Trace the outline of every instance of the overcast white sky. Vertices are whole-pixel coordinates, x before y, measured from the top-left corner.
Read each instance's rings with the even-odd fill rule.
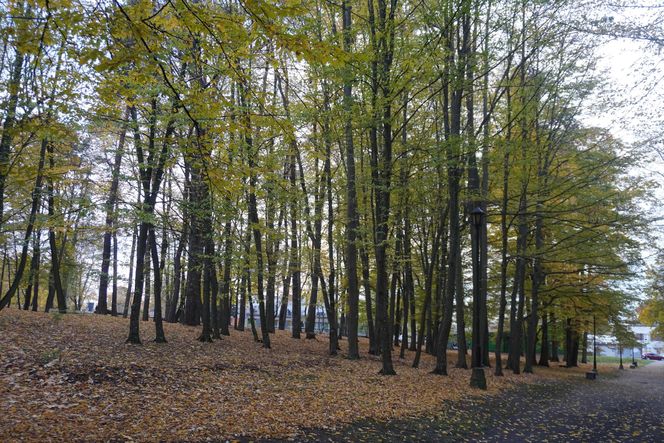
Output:
[[[659,51],[642,43],[626,39],[607,39],[598,50],[598,70],[604,72],[604,76],[613,106],[600,106],[590,102],[583,120],[586,124],[607,128],[624,143],[648,148],[649,156],[643,168],[635,169],[634,174],[645,175],[658,182],[659,186],[655,193],[659,202],[664,202],[664,160],[655,153],[655,146],[662,148],[662,135],[664,135],[664,68],[664,47]],[[657,239],[651,251],[643,251],[650,264],[656,247],[664,248],[664,209],[661,204],[645,204],[647,209],[657,214],[662,219],[652,225]]]

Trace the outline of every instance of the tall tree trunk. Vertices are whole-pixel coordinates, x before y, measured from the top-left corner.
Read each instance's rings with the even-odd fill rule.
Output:
[[[129,265],[128,284],[127,289],[125,295],[125,299],[123,313],[123,318],[127,318],[129,311],[129,305],[131,297],[132,291],[133,276],[134,264],[134,257],[136,250],[137,236],[138,232],[136,226],[134,226],[132,234],[132,243],[131,247]]]
[[[505,86],[507,124],[504,148],[502,170],[502,196],[500,216],[501,248],[500,281],[500,295],[498,321],[496,336],[495,356],[496,360],[495,376],[503,376],[502,351],[504,335],[504,327],[507,302],[507,283],[508,255],[508,224],[507,220],[509,197],[510,157],[512,134],[512,94],[511,85]],[[484,128],[484,140],[486,144],[488,136],[487,102],[488,70],[485,76],[485,90],[483,98]],[[506,71],[509,79],[512,68],[513,52],[509,45]],[[488,39],[485,43],[485,65],[488,54]],[[483,190],[488,188],[488,182],[484,181]],[[507,367],[511,366],[508,355]],[[514,320],[511,310],[510,322]],[[487,234],[485,228],[482,236]],[[485,156],[483,156],[483,166],[485,162]]]
[[[313,258],[313,272],[311,276],[312,282],[305,324],[306,339],[313,339],[316,337],[315,330],[315,325],[317,310],[317,301],[318,295],[319,277],[322,273],[321,266],[322,221],[322,212],[325,199],[325,177],[318,177],[317,178],[316,188],[314,198],[314,223],[312,236]],[[316,166],[316,175],[318,176],[317,165]],[[328,94],[324,93],[325,97]]]
[[[509,143],[511,126],[508,126],[507,135],[507,141],[505,151],[503,158],[503,175],[502,200],[500,217],[501,241],[500,289],[500,295],[498,319],[498,326],[496,336],[495,357],[496,361],[495,376],[502,376],[502,344],[504,332],[504,324],[507,302],[506,296],[507,288],[508,246],[508,227],[507,216],[509,196],[509,184],[510,158]],[[510,93],[508,88],[507,92],[508,114],[508,119],[511,118],[509,113],[510,105]],[[509,319],[513,322],[513,314]],[[510,329],[512,328],[512,324],[510,324]]]
[[[542,325],[541,346],[540,357],[538,365],[548,367],[550,358],[549,349],[548,323],[548,316],[545,311],[542,316]]]
[[[415,368],[419,367],[421,357],[422,347],[424,339],[425,331],[425,321],[427,313],[430,309],[431,301],[431,292],[425,295],[424,304],[420,313],[420,328],[417,337],[416,352],[412,366]]]
[[[519,118],[520,122],[521,172],[521,190],[517,218],[518,222],[517,231],[517,249],[515,283],[518,289],[517,293],[518,297],[516,308],[512,305],[512,312],[516,311],[514,315],[514,322],[510,324],[510,358],[511,368],[515,374],[520,374],[520,359],[523,341],[523,320],[525,301],[525,284],[527,263],[526,259],[529,230],[527,209],[528,205],[528,186],[529,166],[527,158],[527,149],[529,138],[526,111],[527,99],[522,92],[520,103],[521,108]],[[526,62],[525,51],[526,39],[525,35],[526,29],[525,10],[526,4],[522,2],[521,7],[522,12],[521,59],[519,68],[520,86],[524,87],[526,83]]]
[[[581,363],[586,364],[588,363],[588,331],[584,331],[582,337],[583,337],[582,344],[582,348],[581,353],[582,357],[581,359]]]
[[[369,0],[368,8],[369,12],[368,20],[371,28],[371,45],[374,52],[376,66],[372,68],[375,75],[373,93],[373,113],[376,118],[372,132],[376,130],[380,121],[382,137],[379,150],[378,143],[372,143],[372,166],[373,190],[375,194],[375,210],[374,243],[376,270],[376,316],[382,361],[381,375],[395,375],[392,359],[392,328],[388,314],[389,291],[388,278],[388,236],[389,228],[392,166],[392,86],[391,71],[394,47],[394,19],[397,7],[397,0],[391,1],[389,5],[386,0],[378,0],[376,10],[373,1]],[[381,94],[379,103],[377,95],[379,90]]]
[[[477,43],[477,28],[479,24],[479,6],[477,2],[474,7],[474,28],[469,52],[466,58],[466,76],[465,80],[467,121],[466,126],[468,145],[468,189],[470,198],[466,205],[466,213],[471,214],[474,209],[478,207],[483,210],[486,206],[484,201],[477,161],[477,142],[475,132],[475,115],[474,110],[475,98],[474,79],[476,67]],[[488,331],[488,324],[486,306],[486,286],[484,266],[484,245],[480,243],[483,239],[482,233],[486,228],[486,217],[482,217],[480,229],[470,228],[471,244],[475,246],[478,266],[474,263],[472,268],[474,273],[473,286],[478,285],[477,289],[473,287],[472,335],[473,351],[481,354],[477,361],[473,356],[473,361],[488,365],[488,339],[486,335]],[[463,303],[463,297],[457,297],[457,303]],[[462,280],[458,284],[461,290]]]
[[[2,265],[0,271],[0,295],[2,292],[2,290],[4,286],[5,274],[5,270],[8,264],[7,255],[7,246],[5,243],[4,248],[3,257],[2,261]]]
[[[242,117],[244,136],[244,141],[250,174],[249,179],[248,210],[249,224],[248,228],[253,233],[256,255],[257,295],[259,306],[259,312],[261,327],[262,342],[264,348],[270,348],[270,340],[265,309],[263,280],[264,270],[262,240],[262,236],[259,223],[256,193],[257,182],[255,156],[256,154],[253,142],[252,131],[247,98],[247,86],[243,84],[240,93],[240,103],[243,110]]]
[[[223,273],[221,289],[222,319],[220,326],[221,334],[226,336],[230,335],[229,326],[230,319],[231,281],[232,245],[232,240],[231,231],[232,227],[230,219],[228,219],[224,228],[224,256]]]
[[[462,262],[459,249],[459,257],[457,258],[459,266],[457,267],[455,299],[457,335],[457,359],[456,368],[468,369],[466,358],[468,346],[467,345],[465,333],[465,320],[464,318],[465,312],[463,278]],[[475,336],[473,342],[477,339]]]
[[[528,325],[528,329],[526,361],[524,372],[532,373],[533,365],[536,359],[537,326],[539,322],[538,314],[539,304],[539,289],[543,278],[540,254],[543,246],[543,225],[542,215],[540,211],[542,203],[538,201],[535,217],[535,249],[534,253],[531,289],[531,306]]]
[[[13,134],[16,117],[16,112],[19,96],[23,70],[24,55],[22,51],[17,48],[15,57],[7,88],[8,97],[7,102],[7,109],[2,127],[2,134],[0,138],[0,227],[4,226],[4,200],[6,180],[9,172],[10,162],[11,145],[13,138]]]
[[[558,336],[556,328],[556,320],[554,315],[550,314],[551,336],[551,355],[549,361],[555,362],[559,362],[559,343]]]
[[[55,289],[53,281],[53,268],[52,265],[49,269],[48,282],[48,287],[47,298],[45,302],[45,312],[48,313],[53,307],[55,296]],[[50,246],[50,241],[49,242],[49,248]],[[50,240],[50,236],[49,239]]]
[[[247,280],[249,298],[250,316],[250,321],[251,331],[255,342],[260,342],[257,331],[255,323],[255,316],[253,298],[251,295],[251,280],[250,276]]]
[[[31,259],[27,289],[26,287],[23,309],[27,311],[30,307],[31,303],[36,306],[38,302],[36,300],[38,296],[38,290],[34,293],[34,301],[32,293],[33,287],[38,288],[39,282],[40,249],[40,232],[38,229],[33,236],[33,253]]]
[[[520,374],[520,358],[522,350],[523,338],[523,324],[525,300],[526,258],[528,236],[529,232],[527,216],[527,178],[523,176],[521,194],[519,203],[518,218],[517,241],[517,251],[515,281],[516,291],[513,291],[512,302],[512,306],[513,320],[510,325],[510,366],[515,374]],[[525,169],[525,146],[522,146],[523,164]],[[525,141],[522,141],[522,145],[525,145]],[[518,294],[518,299],[514,298]],[[521,172],[525,175],[525,171]]]
[[[290,272],[286,272],[286,274],[283,280],[283,287],[281,303],[279,313],[278,330],[285,330],[286,326],[288,309],[288,303],[290,287]],[[288,268],[290,269],[290,265]]]
[[[60,267],[61,258],[58,252],[55,227],[53,226],[55,213],[54,192],[53,180],[51,179],[48,184],[47,188],[49,224],[49,243],[51,255],[51,265],[52,287],[58,303],[58,309],[60,313],[65,313],[67,309],[66,304],[66,297],[61,280]],[[50,170],[54,168],[54,151],[52,143],[47,143],[47,148],[49,159]]]
[[[487,1],[487,8],[484,31],[483,64],[484,74],[483,78],[482,99],[482,128],[483,132],[482,147],[481,169],[482,173],[481,182],[481,200],[480,207],[487,214],[487,202],[489,198],[489,144],[490,146],[489,134],[490,116],[488,98],[490,69],[489,68],[490,19],[492,8],[492,0]],[[489,331],[487,305],[488,285],[488,236],[487,215],[484,216],[480,231],[480,262],[482,290],[482,321],[484,322],[483,351],[483,365],[490,368],[489,345]]]
[[[151,245],[148,245],[146,249],[146,254],[148,254],[145,260],[145,267],[144,271],[145,275],[144,284],[144,297],[143,302],[142,321],[148,321],[149,317],[150,299],[152,291],[151,278],[151,272],[152,268],[150,259],[151,249]],[[148,236],[150,235],[148,231]],[[149,242],[149,236],[148,239]]]
[[[29,246],[41,200],[42,191],[43,173],[47,149],[50,143],[45,137],[41,142],[37,173],[33,190],[30,211],[28,218],[22,246],[20,258],[11,284],[7,292],[0,301],[0,310],[9,305],[13,296],[17,292],[22,279],[27,260]],[[52,186],[53,185],[49,185],[49,208],[52,209]],[[50,162],[52,168],[52,148],[49,146]],[[54,215],[50,211],[48,216]]]
[[[409,350],[414,351],[416,347],[417,336],[415,308],[415,294],[414,281],[412,269],[411,240],[411,227],[409,207],[407,202],[405,215],[404,228],[404,288],[407,293],[403,296],[408,298],[407,304],[404,305],[404,310],[409,309],[410,329],[411,336],[410,339]],[[406,313],[404,317],[404,334],[403,341],[407,342],[406,336],[407,332],[407,322],[408,318]]]
[[[181,283],[182,263],[182,256],[187,240],[187,226],[184,226],[174,255],[173,264],[173,283],[170,302],[167,309],[165,321],[172,323],[177,322],[177,311],[180,304]]]
[[[201,283],[204,265],[205,231],[206,227],[202,216],[202,212],[199,207],[203,196],[201,195],[203,179],[201,175],[200,165],[190,164],[191,175],[190,196],[190,202],[197,208],[189,212],[189,229],[188,238],[189,248],[186,283],[185,290],[185,324],[192,326],[196,326],[200,324],[201,314]]]
[[[161,304],[162,277],[163,265],[165,260],[166,242],[167,242],[166,238],[162,238],[162,260],[160,265],[159,255],[157,247],[156,237],[154,228],[151,227],[148,234],[149,236],[150,249],[152,261],[153,276],[154,282],[153,288],[154,296],[154,317],[156,337],[154,342],[161,343],[165,343],[166,340],[163,328]]]
[[[135,287],[130,318],[130,329],[127,343],[140,344],[139,326],[139,314],[144,282],[145,257],[150,251],[148,243],[150,230],[154,228],[150,219],[154,209],[163,176],[164,168],[168,155],[170,139],[174,130],[173,119],[169,119],[160,151],[156,148],[155,141],[157,114],[157,102],[154,98],[151,103],[151,111],[149,128],[148,151],[148,156],[145,158],[136,109],[134,106],[130,108],[134,141],[139,167],[139,173],[143,198],[141,205],[141,212],[145,215],[140,223],[137,241],[137,256],[134,283]],[[161,328],[161,312],[159,312],[158,328]],[[157,264],[156,273],[160,272]],[[156,253],[156,241],[154,247]]]
[[[276,238],[272,235],[274,228],[273,218],[268,209],[265,216],[269,219],[268,228],[268,233],[266,243],[267,274],[266,293],[266,304],[267,324],[268,330],[271,334],[275,332],[275,309],[276,287],[276,278],[279,250],[280,239]],[[283,211],[278,218],[283,219]]]
[[[299,203],[296,181],[296,156],[294,152],[290,154],[289,176],[291,193],[290,212],[290,258],[289,258],[292,287],[292,302],[291,306],[292,316],[292,338],[300,339],[301,327],[301,292],[300,269],[298,242],[297,214]]]
[[[124,115],[123,124],[115,153],[112,170],[111,185],[105,205],[106,216],[105,221],[105,230],[103,240],[102,260],[99,281],[99,289],[97,307],[95,313],[104,315],[107,314],[107,293],[109,277],[109,269],[111,260],[112,236],[114,232],[114,228],[116,215],[115,213],[118,195],[120,170],[123,155],[127,129],[127,124],[130,110],[127,108]]]
[[[136,265],[134,281],[135,286],[130,315],[130,331],[127,340],[128,343],[140,344],[139,325],[139,321],[140,309],[145,277],[145,261],[147,245],[149,227],[147,222],[144,221],[140,223],[138,231],[136,254]]]
[[[394,346],[400,346],[400,338],[402,330],[401,327],[401,318],[402,320],[401,312],[403,285],[401,282],[401,278],[400,273],[396,275],[394,280],[400,285],[396,290],[396,299],[393,310],[391,314],[393,318],[392,322],[394,326],[393,328],[394,342]]]
[[[567,367],[578,367],[578,361],[579,341],[580,341],[578,332],[574,329],[571,329],[570,334],[570,347],[566,361],[567,363]]]
[[[111,307],[111,315],[115,317],[117,314],[117,307],[118,285],[118,252],[117,235],[117,231],[114,229],[112,239],[112,255],[113,277],[112,284]]]
[[[408,268],[405,250],[408,247],[404,244],[404,279],[402,303],[402,327],[401,334],[402,338],[401,342],[400,355],[401,359],[405,358],[405,351],[408,347],[409,340],[408,333],[409,310],[410,308],[411,292],[413,289],[413,285],[411,280],[412,276]],[[404,243],[406,238],[404,235]]]
[[[447,178],[449,202],[449,257],[447,273],[444,316],[437,340],[437,359],[434,373],[447,375],[447,359],[446,352],[452,316],[452,309],[457,289],[456,280],[460,256],[460,208],[459,199],[461,172],[461,119],[462,101],[464,89],[463,84],[464,79],[470,40],[470,2],[464,0],[461,5],[460,25],[462,34],[454,75],[455,80],[452,91],[450,103],[450,136],[447,142]],[[449,44],[453,46],[453,39],[450,31]]]
[[[35,267],[33,275],[33,294],[31,302],[32,302],[32,311],[37,312],[38,310],[38,303],[40,284],[41,245],[40,246],[41,238],[41,231],[37,229],[35,236],[35,242],[33,252],[33,260],[35,260]]]
[[[362,277],[365,300],[365,307],[369,339],[369,354],[375,355],[379,354],[376,336],[373,312],[373,306],[371,292],[371,284],[368,253],[365,247],[361,246],[359,251],[359,255],[361,259],[362,271]]]
[[[251,231],[247,228],[246,237],[244,243],[244,265],[240,285],[240,300],[238,326],[236,330],[244,331],[246,320],[247,287],[251,283],[247,282],[250,278],[250,255]]]
[[[211,247],[212,242],[208,235],[205,235],[206,239],[205,240],[203,266],[203,302],[201,311],[202,317],[202,330],[198,340],[202,342],[212,342],[212,312],[216,317],[216,306],[212,309],[211,305],[212,301],[211,274],[215,272],[212,261],[212,257],[215,251]],[[211,228],[208,223],[205,223],[207,229]]]
[[[431,325],[427,320],[431,318],[431,308],[433,295],[431,286],[433,277],[434,269],[437,265],[438,261],[438,253],[440,242],[444,245],[440,248],[443,256],[445,255],[446,245],[448,239],[446,218],[447,214],[447,205],[442,209],[433,249],[433,255],[430,263],[428,264],[425,279],[425,296],[424,305],[420,314],[420,329],[417,336],[416,353],[412,367],[418,367],[421,356],[422,346],[424,340],[426,327]],[[437,291],[443,286],[439,284],[437,287]],[[451,302],[450,304],[450,316],[451,314]],[[438,238],[442,238],[439,242]],[[451,316],[450,318],[450,326],[451,324]],[[447,332],[449,335],[449,327]]]
[[[206,277],[210,282],[210,311],[212,334],[213,339],[221,339],[220,324],[220,317],[217,303],[219,290],[218,285],[216,260],[215,245],[211,233],[208,239],[208,249],[206,253],[206,258],[210,262],[205,264],[209,267]]]
[[[565,360],[567,368],[572,367],[578,366],[577,362],[578,358],[578,334],[575,329],[571,318],[567,318],[566,322],[565,331]]]
[[[326,296],[324,279],[322,273],[322,269],[319,269],[324,298],[330,327],[329,354],[336,355],[339,348],[338,342],[339,336],[335,333],[340,330],[337,319],[337,307],[338,301],[336,281],[336,272],[334,242],[334,207],[332,185],[331,158],[332,154],[332,141],[329,121],[329,117],[326,117],[324,131],[325,151],[324,174],[326,185],[328,221],[327,224],[327,238],[329,269],[328,279],[329,285],[329,290]],[[329,102],[328,98],[327,103],[326,115],[330,115]]]
[[[346,256],[345,271],[347,281],[348,313],[348,358],[355,359],[359,358],[358,331],[359,307],[359,285],[357,271],[358,254],[356,241],[358,237],[359,219],[356,185],[355,159],[352,120],[352,72],[348,67],[344,73],[343,97],[344,119],[344,130],[346,173],[346,209],[345,252]],[[345,0],[342,4],[343,16],[343,34],[344,50],[349,54],[352,50],[352,21],[351,8]]]

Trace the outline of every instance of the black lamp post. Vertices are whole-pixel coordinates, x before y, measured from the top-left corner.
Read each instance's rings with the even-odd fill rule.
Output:
[[[597,373],[597,362],[596,358],[597,354],[596,337],[596,318],[594,314],[593,317],[593,372]]]
[[[481,359],[480,319],[481,313],[480,305],[481,291],[480,233],[485,214],[481,208],[477,207],[470,212],[473,229],[472,241],[471,250],[472,248],[473,302],[472,333],[472,372],[470,386],[481,389],[486,389],[486,380]]]
[[[634,347],[635,347],[633,343],[632,342],[631,348],[632,360],[632,364],[631,362],[630,368],[632,369],[636,368],[637,363],[636,362],[635,358]]]
[[[596,317],[593,313],[593,369],[586,373],[586,378],[590,380],[596,379],[597,375],[597,362],[596,358],[597,354],[596,339]]]

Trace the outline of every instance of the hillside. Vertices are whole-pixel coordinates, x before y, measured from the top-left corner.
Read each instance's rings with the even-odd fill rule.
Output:
[[[232,335],[212,344],[197,342],[200,329],[165,323],[168,344],[153,344],[153,323],[140,322],[143,345],[124,344],[128,326],[126,319],[88,315],[47,314],[6,309],[0,312],[0,329],[2,336],[0,347],[0,405],[4,412],[0,417],[0,440],[24,439],[35,440],[53,439],[70,441],[78,439],[196,440],[230,438],[241,436],[268,437],[288,437],[305,428],[332,427],[364,418],[388,419],[437,412],[444,402],[467,395],[470,372],[451,368],[449,378],[429,374],[434,365],[433,357],[425,355],[419,369],[411,369],[412,353],[404,360],[396,360],[397,377],[379,377],[380,361],[367,354],[367,343],[361,342],[362,358],[359,362],[327,356],[327,336],[314,340],[293,340],[286,331],[275,333],[271,349],[267,350],[253,342],[251,332],[232,331]],[[536,376],[494,378],[488,370],[488,396],[517,383],[527,383],[558,372],[553,370],[540,370]]]

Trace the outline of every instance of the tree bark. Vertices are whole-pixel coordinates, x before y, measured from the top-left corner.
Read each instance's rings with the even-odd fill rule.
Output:
[[[118,285],[118,255],[117,232],[114,230],[112,238],[112,250],[113,277],[112,284],[111,307],[111,315],[115,317],[117,314],[117,307]]]
[[[103,240],[102,260],[99,281],[99,287],[97,307],[95,313],[104,315],[107,314],[107,295],[112,248],[112,237],[115,229],[116,209],[118,194],[120,170],[123,155],[127,129],[127,123],[130,110],[127,108],[124,115],[124,123],[120,134],[112,168],[111,185],[105,205],[106,216],[105,221],[105,230]]]
[[[205,249],[204,231],[206,227],[202,216],[204,212],[200,209],[201,199],[203,199],[202,190],[203,179],[201,175],[200,165],[195,165],[191,162],[190,167],[191,174],[190,195],[190,202],[195,208],[189,212],[189,224],[188,241],[189,249],[185,290],[185,324],[192,326],[196,326],[200,324],[202,310],[201,303],[201,283],[204,265],[204,247]]]
[[[551,344],[551,355],[549,361],[555,362],[559,362],[559,344],[558,337],[556,329],[556,325],[555,316],[552,314],[550,315],[551,321],[550,321],[552,333]]]
[[[25,310],[29,310],[31,303],[35,307],[34,311],[36,311],[36,307],[38,303],[39,272],[40,262],[40,232],[38,229],[33,236],[33,253],[31,259],[28,281],[28,285],[25,292],[25,296],[23,308]],[[32,293],[33,287],[35,288],[34,297]]]
[[[165,343],[166,340],[163,328],[161,304],[162,276],[163,264],[165,259],[164,254],[166,247],[166,239],[162,237],[162,262],[160,265],[159,255],[157,247],[156,237],[154,228],[151,227],[148,234],[149,236],[150,249],[152,261],[153,277],[154,283],[153,287],[154,297],[154,318],[156,335],[155,342],[160,343]]]
[[[365,247],[361,246],[359,250],[359,255],[361,260],[362,270],[362,278],[365,301],[365,309],[367,320],[367,324],[369,340],[369,354],[375,355],[379,355],[378,345],[378,341],[376,337],[375,325],[373,311],[373,305],[371,293],[371,282],[369,264],[369,258],[368,253]]]
[[[588,350],[587,352],[588,344],[588,331],[584,331],[582,337],[583,337],[581,355],[582,353],[581,363],[586,364],[588,363]]]
[[[65,313],[67,309],[66,302],[66,297],[61,280],[60,267],[61,258],[58,252],[56,233],[53,226],[55,213],[54,192],[53,180],[50,179],[47,189],[49,222],[49,243],[51,255],[51,277],[52,289],[58,303],[58,309],[60,313]],[[49,159],[49,165],[52,170],[54,167],[54,151],[52,143],[47,143],[47,148]]]
[[[19,98],[20,88],[22,79],[24,56],[23,52],[17,48],[15,57],[7,88],[8,95],[7,104],[7,109],[2,127],[2,134],[0,138],[0,227],[4,226],[4,199],[6,179],[8,175],[10,165],[9,163],[14,126],[16,121],[16,110]]]
[[[220,326],[220,333],[223,335],[230,336],[229,325],[230,321],[231,281],[232,246],[232,240],[231,231],[232,227],[230,219],[228,219],[224,228],[224,256],[223,273],[221,289],[222,318]]]
[[[7,292],[0,301],[0,310],[9,305],[14,294],[16,294],[22,279],[27,260],[29,246],[34,228],[42,193],[43,173],[47,149],[50,143],[45,137],[41,142],[37,173],[33,190],[30,211],[28,218],[22,246],[20,258],[11,284]],[[52,186],[53,185],[49,185],[49,208],[52,209]],[[52,147],[49,147],[50,161],[51,167],[53,166],[52,153]],[[51,210],[48,215],[53,215]]]
[[[150,299],[152,290],[151,279],[151,271],[152,269],[150,257],[151,251],[151,245],[146,246],[146,254],[148,254],[145,260],[145,266],[144,271],[145,275],[144,282],[144,295],[143,300],[142,321],[149,321],[149,317]],[[149,240],[149,233],[148,231],[148,242]]]
[[[460,219],[459,188],[461,176],[461,115],[466,65],[466,58],[469,52],[470,34],[470,10],[469,2],[463,0],[460,22],[462,36],[454,76],[456,81],[452,90],[450,105],[450,136],[446,144],[448,197],[449,201],[449,254],[443,322],[438,333],[436,355],[437,353],[436,366],[433,372],[437,374],[447,375],[447,358],[446,353],[452,317],[453,301],[458,290],[456,281],[460,257]],[[448,38],[450,46],[454,43],[450,33]]]
[[[548,367],[550,358],[549,347],[548,324],[548,316],[545,311],[542,316],[542,327],[541,345],[540,358],[538,364],[540,366],[544,366]]]
[[[456,298],[455,302],[457,326],[457,361],[456,366],[457,368],[468,369],[466,357],[468,348],[465,333],[466,326],[464,317],[465,313],[464,294],[461,256],[459,251],[458,263],[456,279],[456,289],[455,294]],[[477,340],[476,336],[473,340]]]
[[[346,172],[346,205],[345,256],[345,272],[347,281],[348,307],[348,358],[355,359],[359,358],[358,328],[359,310],[359,285],[357,271],[357,264],[358,254],[356,242],[358,237],[359,219],[356,186],[355,160],[352,121],[352,73],[349,68],[345,71],[343,91],[344,123]],[[343,18],[343,41],[344,50],[349,54],[352,50],[352,22],[351,7],[344,0],[342,4]]]
[[[252,232],[255,246],[256,256],[257,291],[263,348],[270,348],[270,340],[265,309],[263,279],[264,271],[263,258],[262,237],[259,222],[256,196],[255,192],[257,184],[255,156],[250,118],[248,106],[246,85],[242,85],[240,93],[240,103],[243,110],[242,119],[244,134],[244,141],[250,173],[249,182],[248,205],[249,228]]]
[[[127,289],[125,294],[125,298],[123,314],[123,318],[127,318],[129,311],[129,304],[131,299],[133,278],[134,261],[135,249],[136,251],[137,234],[138,234],[136,226],[134,226],[132,236],[132,242],[130,256],[129,265],[128,284]]]
[[[141,138],[136,107],[131,107],[130,112],[134,136],[134,141],[139,167],[139,174],[143,196],[141,204],[141,213],[148,216],[142,218],[139,226],[137,242],[137,256],[135,274],[135,287],[130,318],[130,329],[127,343],[141,344],[139,332],[139,314],[144,282],[144,274],[146,254],[150,252],[148,248],[149,232],[153,227],[149,217],[154,213],[154,209],[164,172],[164,168],[169,151],[169,143],[174,130],[174,122],[172,117],[168,122],[161,148],[157,149],[155,143],[155,138],[157,114],[157,100],[153,99],[151,105],[151,112],[149,126],[148,155],[146,159]],[[160,320],[156,327],[161,328]],[[159,339],[160,330],[156,330]],[[157,266],[156,272],[160,272]]]

